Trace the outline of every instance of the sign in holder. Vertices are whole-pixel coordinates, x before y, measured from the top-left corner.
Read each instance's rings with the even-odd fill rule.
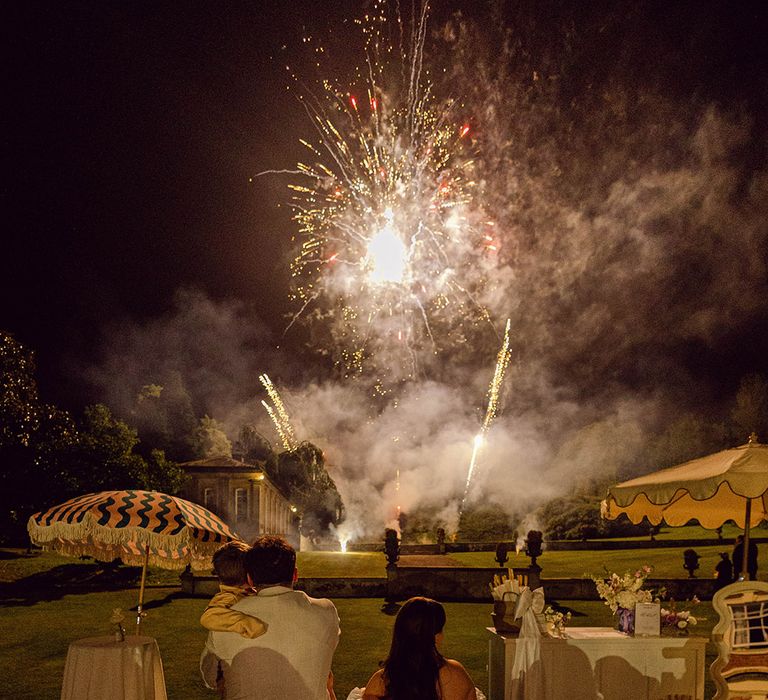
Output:
[[[660,636],[660,603],[637,603],[635,609],[635,628],[634,632],[635,636],[654,637]]]

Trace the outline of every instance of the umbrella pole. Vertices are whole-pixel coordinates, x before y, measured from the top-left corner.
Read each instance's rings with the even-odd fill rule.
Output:
[[[145,547],[145,552],[140,585],[139,600],[137,608],[136,632],[137,636],[140,635],[141,624],[143,613],[143,608],[146,574],[148,565],[149,551],[149,543]]]
[[[751,510],[751,498],[746,498],[745,516],[744,539],[743,546],[742,567],[741,569],[744,580],[747,580],[748,574],[747,568],[749,544],[750,532]]]

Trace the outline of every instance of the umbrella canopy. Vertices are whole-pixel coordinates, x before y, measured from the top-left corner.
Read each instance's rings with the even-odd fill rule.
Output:
[[[148,563],[164,568],[183,569],[188,564],[199,570],[210,565],[210,557],[222,543],[240,539],[225,523],[207,509],[180,498],[157,492],[136,490],[98,492],[77,497],[30,517],[27,527],[32,543],[72,556],[88,555],[107,562],[118,557],[126,564],[144,566]]]
[[[633,523],[639,523],[645,516],[653,524],[659,524],[662,520],[671,526],[680,526],[695,518],[705,528],[717,528],[730,519],[746,530],[768,518],[768,445],[759,444],[753,434],[748,444],[726,450],[624,482],[610,488],[600,508],[604,518],[614,519],[624,512]]]
[[[98,492],[77,497],[30,517],[27,527],[32,543],[72,556],[88,555],[107,562],[119,557],[125,564],[142,566],[140,589],[137,608],[136,629],[139,634],[142,620],[146,571],[149,563],[163,568],[180,569],[189,564],[194,568],[204,568],[209,565],[211,556],[222,543],[239,539],[222,520],[206,509],[183,499],[157,492],[136,490]]]

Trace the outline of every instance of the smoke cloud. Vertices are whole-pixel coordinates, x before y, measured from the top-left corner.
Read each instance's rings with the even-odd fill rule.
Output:
[[[495,220],[501,244],[490,285],[479,299],[499,329],[511,318],[512,351],[500,416],[489,431],[471,498],[499,504],[520,520],[538,505],[589,480],[618,477],[636,464],[649,436],[671,417],[690,408],[718,412],[724,399],[690,359],[698,353],[720,353],[733,335],[763,313],[768,284],[765,253],[768,236],[768,170],[750,154],[764,152],[765,142],[747,109],[671,93],[652,83],[622,82],[622,75],[575,75],[583,62],[568,31],[553,37],[561,46],[535,55],[513,30],[489,37],[467,18],[455,17],[436,28],[432,49],[445,67],[444,92],[460,95],[473,123],[480,197]],[[199,291],[180,291],[173,312],[146,325],[123,324],[106,330],[103,362],[88,375],[110,405],[129,413],[139,389],[148,383],[173,383],[188,396],[195,413],[217,418],[233,440],[244,422],[278,442],[262,406],[258,374],[268,372],[280,390],[298,436],[322,447],[349,514],[344,535],[376,536],[402,512],[434,507],[449,530],[454,528],[498,347],[495,336],[449,349],[427,363],[423,378],[400,386],[387,402],[374,401],[367,380],[338,379],[320,366],[280,349],[254,310],[241,302],[214,302]]]

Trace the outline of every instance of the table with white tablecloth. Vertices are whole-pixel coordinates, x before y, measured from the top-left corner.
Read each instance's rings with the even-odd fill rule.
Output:
[[[167,700],[162,663],[156,640],[145,636],[127,636],[124,641],[117,641],[111,635],[81,639],[70,644],[67,656],[62,687],[61,700]]]
[[[705,651],[707,638],[694,636],[676,637],[639,637],[628,636],[611,628],[567,628],[567,638],[541,637],[540,658],[517,679],[512,672],[519,638],[497,633],[493,628],[487,628],[489,635],[489,700],[586,700],[600,697],[606,700],[655,700],[675,695],[700,700],[704,699]]]

